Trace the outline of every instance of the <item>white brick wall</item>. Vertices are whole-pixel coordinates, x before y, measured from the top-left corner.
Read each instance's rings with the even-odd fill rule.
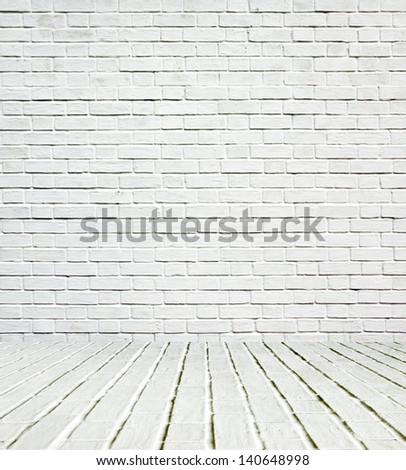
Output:
[[[406,131],[406,0],[0,0],[1,139],[0,334],[2,341],[40,334],[87,338],[99,334],[156,339],[172,338],[209,339],[228,338],[370,340],[378,339],[400,340],[406,332]],[[100,215],[102,207],[109,207],[109,215],[138,218],[156,208],[173,209],[175,216],[206,217],[237,215],[246,207],[254,217],[302,215],[304,206],[309,206],[313,214],[323,216],[324,243],[313,237],[309,241],[264,243],[257,235],[251,243],[239,238],[233,242],[156,242],[149,237],[144,243],[81,242],[80,218]]]

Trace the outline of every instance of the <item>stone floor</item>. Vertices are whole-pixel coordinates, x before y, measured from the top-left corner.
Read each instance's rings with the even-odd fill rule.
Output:
[[[15,344],[0,344],[0,448],[12,449],[280,449],[406,449],[406,343],[290,343],[237,343],[141,344],[118,341],[99,343],[36,342]]]

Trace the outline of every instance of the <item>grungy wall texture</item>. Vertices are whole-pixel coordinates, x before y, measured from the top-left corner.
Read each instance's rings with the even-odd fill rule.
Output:
[[[0,0],[1,140],[1,245],[0,336],[4,341],[34,334],[85,339],[101,334],[148,339],[271,339],[400,340],[406,331],[406,206],[406,0]],[[238,216],[247,208],[251,217],[302,217],[308,207],[312,217],[324,216],[319,228],[325,241],[313,236],[293,242],[282,238],[266,243],[262,233],[228,242],[215,235],[209,240],[154,240],[149,230],[144,242],[108,240],[80,241],[82,217],[100,217],[103,207],[111,217],[131,217],[135,225],[154,210],[173,209],[174,216],[200,218]]]

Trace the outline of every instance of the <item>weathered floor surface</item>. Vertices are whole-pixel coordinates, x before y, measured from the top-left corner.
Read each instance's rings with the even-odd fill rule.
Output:
[[[283,344],[279,343],[141,344],[117,341],[109,343],[83,343],[43,342],[0,345],[0,447],[10,449],[312,449],[406,449],[406,344],[394,343],[327,343]]]

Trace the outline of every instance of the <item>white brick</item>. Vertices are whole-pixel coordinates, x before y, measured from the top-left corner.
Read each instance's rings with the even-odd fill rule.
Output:
[[[250,11],[257,12],[289,12],[291,9],[291,4],[290,0],[276,0],[269,2],[266,0],[249,0]]]
[[[315,11],[332,12],[349,12],[357,10],[357,0],[315,0]]]
[[[30,4],[29,0],[16,0],[11,3],[7,0],[1,0],[0,3],[0,11],[4,11],[9,12],[11,11],[16,12],[20,12],[29,11],[30,9]]]
[[[189,339],[306,338],[354,339],[384,337],[391,339],[404,336],[405,272],[405,173],[406,81],[405,76],[406,6],[403,0],[161,0],[81,0],[0,0],[0,44],[2,80],[1,157],[0,315],[6,339],[42,335],[88,339],[99,334],[108,338]],[[250,243],[240,235],[232,243],[216,239],[217,225],[210,227],[210,241],[155,241],[149,232],[144,242],[82,241],[81,218],[99,216],[106,205],[112,217],[148,217],[154,208],[172,208],[174,216],[199,218],[237,216],[246,208],[256,217],[303,217],[304,206],[310,206],[312,215],[326,217],[318,227],[325,240],[265,241],[259,232]]]

